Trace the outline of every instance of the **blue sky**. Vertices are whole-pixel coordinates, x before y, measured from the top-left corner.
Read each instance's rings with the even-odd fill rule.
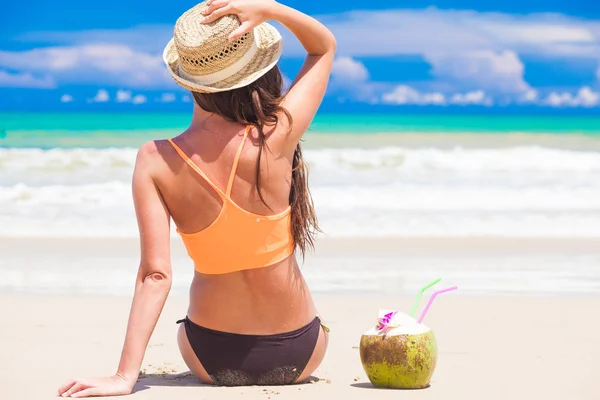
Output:
[[[481,109],[514,112],[600,111],[600,2],[587,0],[490,0],[486,2],[472,0],[390,1],[300,1],[294,0],[286,3],[314,16],[328,25],[338,38],[338,52],[329,89],[322,108],[328,112],[403,112],[407,111],[440,112]],[[154,2],[150,0],[87,2],[67,0],[48,1],[33,0],[29,2],[4,6],[0,21],[0,110],[177,111],[190,109],[190,97],[173,83],[163,67],[160,55],[171,34],[173,23],[182,12],[196,3],[189,1]],[[285,75],[291,79],[302,63],[302,47],[287,31],[283,30],[285,49],[280,65]]]

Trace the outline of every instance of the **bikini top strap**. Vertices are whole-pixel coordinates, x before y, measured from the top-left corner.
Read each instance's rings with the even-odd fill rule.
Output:
[[[233,164],[230,175],[226,191],[226,197],[230,197],[233,184],[235,178],[240,156],[245,143],[247,137],[253,125],[247,125],[245,129],[244,135],[242,140],[239,146],[233,162]]]
[[[225,196],[221,189],[218,188],[206,175],[183,151],[172,139],[167,139],[168,141],[173,147],[182,159],[201,177],[221,196]]]

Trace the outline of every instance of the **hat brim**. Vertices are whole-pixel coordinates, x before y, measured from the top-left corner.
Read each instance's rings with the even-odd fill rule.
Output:
[[[267,23],[263,23],[254,29],[254,34],[257,47],[257,51],[244,67],[234,74],[224,79],[206,86],[191,81],[180,75],[180,65],[179,56],[173,39],[171,39],[165,48],[163,55],[163,59],[167,67],[168,71],[177,84],[189,90],[197,92],[206,93],[222,92],[243,87],[255,81],[275,66],[281,55],[283,47],[281,36],[275,27]]]

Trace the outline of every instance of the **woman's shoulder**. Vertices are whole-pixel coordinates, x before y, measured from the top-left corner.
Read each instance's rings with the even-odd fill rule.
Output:
[[[137,152],[136,163],[136,168],[142,168],[150,172],[155,173],[161,170],[165,166],[170,164],[176,155],[173,146],[170,144],[168,139],[159,139],[155,140],[149,141],[140,146]]]

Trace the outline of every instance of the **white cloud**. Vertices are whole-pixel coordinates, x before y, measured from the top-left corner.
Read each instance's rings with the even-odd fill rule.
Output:
[[[504,93],[524,92],[530,89],[529,85],[524,81],[524,66],[517,54],[512,51],[495,52],[491,51],[476,51],[462,54],[446,53],[441,53],[426,55],[426,59],[433,65],[433,74],[440,80],[451,83],[460,83],[456,86],[463,88],[479,88]]]
[[[147,100],[146,96],[139,94],[137,95],[135,95],[132,99],[132,103],[136,105],[146,103],[147,101]]]
[[[37,88],[48,89],[55,88],[56,84],[52,78],[47,76],[43,78],[38,78],[27,72],[21,73],[11,73],[0,69],[0,87],[32,88]]]
[[[561,55],[572,54],[596,58],[600,51],[600,21],[573,17],[555,13],[543,13],[523,15],[494,12],[480,12],[468,10],[441,10],[434,7],[417,9],[358,10],[335,14],[316,15],[337,35],[339,54],[356,57],[374,55],[422,54],[448,51],[450,47],[458,52],[482,50],[501,51],[509,48],[520,54],[536,54],[541,52]],[[29,32],[16,37],[21,41],[83,46],[87,45],[118,44],[147,53],[159,55],[173,33],[173,26],[169,24],[146,24],[124,29],[103,29],[56,32]],[[302,45],[285,29],[281,29],[286,43],[285,56],[305,54]]]
[[[441,10],[431,7],[424,9],[396,9],[369,11],[365,10],[320,16],[316,17],[327,24],[337,37],[339,54],[356,57],[410,54],[424,54],[447,53],[449,48],[458,53],[481,51],[502,51],[510,49],[520,54],[550,54],[562,56],[578,56],[595,58],[600,52],[600,21],[570,17],[559,14],[535,14],[523,15],[461,10]],[[301,54],[303,50],[299,43],[284,30],[285,39],[288,46],[286,54]]]
[[[393,91],[383,95],[382,100],[384,103],[402,105],[418,105],[422,106],[433,105],[439,106],[454,105],[464,106],[477,105],[489,106],[493,105],[493,100],[482,90],[473,91],[464,93],[445,94],[440,92],[422,92],[406,85],[398,85]]]
[[[422,92],[406,85],[399,85],[391,92],[384,94],[382,97],[383,102],[388,104],[407,105],[447,105],[470,106],[477,105],[486,106],[490,106],[494,105],[494,99],[483,90],[479,90],[449,94],[437,92]],[[562,107],[596,107],[600,106],[600,92],[596,92],[589,87],[582,87],[576,93],[564,92],[553,92],[542,98],[536,90],[532,89],[518,95],[501,99],[500,105],[507,105],[513,102],[520,104],[533,104],[541,106]]]
[[[123,102],[127,102],[131,101],[132,97],[132,95],[131,91],[123,90],[117,90],[116,97],[116,101],[120,103]]]
[[[548,95],[542,103],[554,107],[593,107],[600,106],[600,92],[595,92],[589,87],[582,87],[576,93],[562,92],[563,93],[553,92]]]
[[[340,57],[335,59],[332,68],[332,76],[328,90],[329,94],[335,93],[338,97],[338,101],[346,101],[347,97],[356,100],[374,104],[378,103],[382,92],[389,89],[389,84],[370,81],[368,70],[362,62],[350,57]]]
[[[94,98],[88,100],[88,102],[104,103],[109,101],[110,97],[108,93],[105,89],[99,89],[97,93]]]
[[[517,101],[520,103],[536,103],[539,99],[539,94],[537,90],[533,89],[529,89],[519,96],[518,95]]]
[[[445,94],[440,92],[423,92],[406,85],[399,85],[392,91],[387,93],[382,96],[382,101],[387,104],[408,105],[435,105],[444,106],[448,105],[467,106],[472,106],[476,105],[488,107],[494,105],[494,98],[482,90],[478,90],[466,92],[450,93]],[[537,90],[531,89],[519,95],[501,98],[498,104],[503,105],[508,105],[514,102],[521,104],[532,104],[540,106],[547,106],[559,108],[572,107],[600,107],[600,92],[596,92],[588,86],[580,88],[576,93],[564,92],[553,92],[542,98]]]
[[[332,15],[317,16],[334,32],[338,40],[338,53],[351,58],[362,57],[407,55],[424,57],[431,65],[435,80],[431,83],[429,91],[459,92],[483,90],[490,94],[501,94],[513,97],[532,89],[524,78],[524,67],[521,57],[530,55],[572,59],[578,57],[596,59],[600,51],[600,21],[570,17],[559,14],[535,14],[523,15],[428,8],[419,10],[409,9],[396,9],[371,11],[361,10]],[[299,42],[284,31],[288,55],[303,55],[303,49]]]
[[[441,93],[422,93],[407,85],[399,85],[391,92],[383,95],[382,100],[385,103],[403,105],[446,105],[446,97]]]
[[[483,90],[476,90],[478,91],[473,91],[462,94],[460,93],[454,94],[451,98],[450,103],[458,105],[482,105],[489,106],[493,105],[493,101],[489,98]]]
[[[134,50],[129,46],[121,44],[89,44],[80,46],[48,47],[16,52],[0,51],[0,67],[8,68],[31,73],[39,72],[50,73],[59,83],[113,83],[141,87],[164,87],[170,85],[172,81],[165,69],[161,56]]]
[[[374,103],[387,97],[389,103],[408,102],[439,104],[482,103],[505,104],[502,99],[522,104],[575,104],[589,107],[596,102],[594,90],[572,93],[555,92],[549,95],[540,87],[540,94],[525,81],[522,58],[532,55],[575,60],[579,57],[597,60],[600,53],[600,21],[547,13],[523,15],[454,10],[441,10],[432,7],[424,9],[396,9],[369,11],[364,10],[318,16],[337,35],[339,58],[335,59],[330,90],[335,96]],[[124,86],[130,88],[166,88],[174,85],[161,60],[162,49],[172,35],[172,25],[146,25],[126,29],[78,31],[74,32],[34,32],[19,36],[19,40],[53,45],[49,47],[17,52],[0,51],[0,85],[6,85],[7,75],[18,76],[21,87],[55,87],[57,83],[81,83]],[[375,82],[370,79],[368,69],[356,58],[363,57],[397,55],[421,56],[431,64],[434,79],[426,84],[418,84],[419,90],[412,88],[413,82],[398,86],[397,82]],[[282,30],[286,43],[285,56],[304,56],[304,49],[286,30]],[[402,81],[404,77],[398,74],[389,80]],[[180,101],[191,102],[191,96],[184,95]],[[600,67],[595,73],[600,83]],[[20,72],[15,75],[1,69]]]
[[[147,102],[147,96],[140,94],[133,95],[131,91],[119,89],[116,93],[116,101],[119,103],[131,103],[135,105],[142,104]],[[163,96],[168,95],[166,92]]]
[[[594,92],[591,88],[587,87],[582,87],[578,92],[576,97],[579,101],[582,106],[587,107],[594,107],[600,105],[600,92]]]
[[[553,92],[546,98],[545,103],[551,106],[556,107],[571,106],[574,99],[572,93],[559,93]]]
[[[69,103],[73,101],[74,100],[72,96],[68,94],[63,94],[60,99],[61,102],[64,103]]]
[[[97,29],[73,31],[49,31],[27,32],[16,37],[20,42],[30,42],[57,45],[72,45],[109,44],[122,44],[139,51],[151,53],[161,54],[162,50],[167,43],[173,36],[173,25],[169,24],[147,24],[121,29]]]
[[[593,57],[600,49],[600,21],[579,19],[558,14],[533,14],[528,16],[520,16],[504,15],[496,21],[479,21],[478,27],[486,34],[497,39],[499,43],[505,47],[517,49],[520,53],[543,54],[567,57]]]
[[[367,81],[369,78],[369,74],[367,68],[361,62],[357,61],[350,57],[341,57],[334,60],[332,67],[332,78],[337,80],[356,83]]]
[[[176,99],[176,95],[172,93],[163,93],[160,98],[159,101],[165,103],[170,103],[175,101]]]

